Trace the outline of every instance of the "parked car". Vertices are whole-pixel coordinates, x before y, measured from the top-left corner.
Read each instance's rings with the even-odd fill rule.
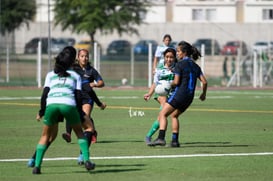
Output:
[[[221,50],[220,45],[217,40],[213,39],[212,39],[206,38],[208,39],[197,39],[193,45],[194,46],[201,52],[201,45],[204,44],[205,48],[205,54],[208,55],[219,55]]]
[[[67,43],[64,39],[60,38],[56,38],[58,39],[53,39],[51,43],[51,49],[50,47],[51,53],[57,54],[63,50],[63,48],[64,48],[69,45],[68,42]]]
[[[78,50],[82,49],[86,49],[90,51],[91,51],[91,48],[93,48],[94,41],[92,44],[90,40],[82,40],[80,41],[74,45],[74,49],[75,48]],[[101,47],[99,43],[97,42],[99,47]]]
[[[66,42],[67,46],[74,46],[76,42],[77,41],[73,38],[57,38],[59,39],[65,42]]]
[[[40,40],[41,42],[41,49],[42,53],[48,53],[48,37],[35,37],[25,44],[24,51],[24,53],[28,54],[32,54],[37,53],[38,43]],[[51,45],[50,49],[51,53],[52,53],[56,54],[60,52],[64,47],[70,45],[62,38],[51,38]]]
[[[111,42],[107,48],[107,54],[108,56],[119,55],[130,55],[131,49],[131,43],[129,41],[125,40],[115,40]]]
[[[74,48],[78,49],[76,50],[85,49],[90,50],[91,42],[90,40],[80,40],[79,42],[74,45]]]
[[[25,44],[24,51],[24,53],[28,54],[32,54],[37,53],[38,43],[41,39],[41,49],[42,53],[47,53],[48,51],[48,38],[46,37],[35,37]],[[51,42],[53,39],[52,37]]]
[[[248,52],[246,43],[243,41],[228,41],[224,46],[221,52],[222,55],[236,55],[238,54],[238,50],[240,47],[241,45],[241,51],[242,55],[246,55]]]
[[[150,42],[152,45],[152,51],[153,55],[156,49],[158,44],[157,43],[155,40],[140,40],[139,43],[138,41],[134,47],[134,53],[138,55],[147,55],[149,50],[148,46]]]
[[[272,42],[264,41],[257,41],[257,43],[256,41],[252,47],[253,51],[255,51],[259,53],[261,51],[267,51],[273,48],[273,42],[271,41]]]

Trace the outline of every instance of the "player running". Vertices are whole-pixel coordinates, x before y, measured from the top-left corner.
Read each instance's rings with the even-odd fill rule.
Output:
[[[164,105],[162,109],[159,114],[160,128],[159,134],[157,139],[153,142],[153,146],[154,145],[166,146],[165,135],[167,124],[167,117],[170,115],[174,116],[177,120],[180,115],[185,112],[192,102],[194,97],[197,79],[201,80],[203,91],[199,97],[202,102],[206,99],[207,81],[199,66],[195,62],[201,55],[199,51],[194,47],[187,42],[182,41],[178,44],[177,51],[177,56],[179,60],[175,67],[174,71],[175,75],[174,79],[171,85],[175,88],[173,94],[169,97],[167,102]]]
[[[171,83],[174,79],[174,75],[173,70],[176,62],[176,53],[175,49],[171,48],[167,48],[163,53],[164,59],[164,66],[157,68],[154,77],[153,83],[149,90],[149,92],[144,95],[144,100],[148,101],[150,99],[154,92],[155,88],[157,84],[160,80],[165,80]],[[175,117],[171,116],[172,124],[172,136],[171,147],[179,147],[180,145],[178,140],[179,134],[179,125],[178,121]],[[149,146],[153,146],[152,142],[151,141],[154,134],[159,128],[159,123],[158,118],[156,119],[152,125],[152,126],[146,135],[145,140],[146,144]],[[163,105],[166,103],[167,99],[171,94],[171,92],[166,96],[162,96],[155,94],[154,98],[160,105],[160,109],[162,109]]]

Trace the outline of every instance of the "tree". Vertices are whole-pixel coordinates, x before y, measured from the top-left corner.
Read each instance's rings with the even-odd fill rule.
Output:
[[[34,0],[0,0],[0,30],[2,35],[13,32],[15,29],[19,28],[22,24],[26,24],[28,28],[29,26],[29,21],[32,21],[36,13],[36,1]]]
[[[56,0],[55,9],[54,7],[55,15],[55,25],[61,24],[63,30],[71,28],[72,32],[81,33],[87,33],[90,37],[91,42],[94,42],[94,38],[96,31],[100,31],[104,34],[111,33],[115,30],[121,35],[124,33],[134,34],[138,34],[137,29],[133,26],[143,24],[143,17],[147,11],[147,9],[150,5],[149,0]]]

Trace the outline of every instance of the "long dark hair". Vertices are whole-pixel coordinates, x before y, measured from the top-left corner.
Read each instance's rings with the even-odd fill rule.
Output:
[[[71,66],[75,61],[76,55],[76,50],[75,48],[71,46],[67,46],[59,53],[55,59],[56,60],[54,68],[54,73],[59,74],[57,75],[61,77],[65,77],[69,76],[69,73],[66,72]]]
[[[196,60],[201,57],[201,54],[198,49],[187,42],[186,41],[182,41],[180,42],[179,42],[178,46],[181,50],[182,52],[186,53],[187,56],[190,57],[194,60]]]

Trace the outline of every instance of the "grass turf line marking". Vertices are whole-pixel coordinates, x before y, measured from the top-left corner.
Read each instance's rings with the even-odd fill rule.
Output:
[[[145,159],[164,158],[162,159],[169,158],[184,158],[203,157],[216,157],[241,156],[264,156],[273,155],[273,152],[262,152],[258,153],[235,153],[217,154],[198,154],[180,155],[161,155],[143,156],[124,156],[96,157],[91,157],[92,160],[100,160],[127,159]],[[76,160],[79,158],[73,157],[61,157],[57,158],[45,158],[42,160],[47,161],[68,160]],[[27,161],[30,159],[0,159],[0,162],[14,162],[23,161]]]
[[[207,109],[189,108],[188,111],[192,111],[207,112],[224,112],[241,113],[258,113],[273,114],[273,109],[271,112],[270,110],[268,111],[250,110],[236,110],[218,109]],[[107,109],[124,109],[129,110],[130,108],[134,109],[145,110],[158,110],[158,108],[150,107],[137,107],[119,106],[107,106]],[[39,104],[23,103],[16,103],[0,102],[0,105],[9,105],[26,106],[39,106]]]
[[[141,99],[144,97],[140,96],[99,96],[100,99]],[[1,101],[6,100],[4,101],[13,100],[40,100],[41,97],[0,97],[0,98]],[[207,96],[208,99],[230,99],[234,97],[231,96]],[[195,97],[196,99],[199,97]]]

